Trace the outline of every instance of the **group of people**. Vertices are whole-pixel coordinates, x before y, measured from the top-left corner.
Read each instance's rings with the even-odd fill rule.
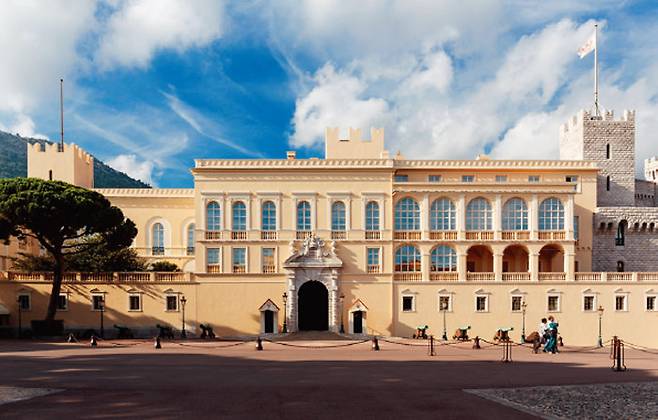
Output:
[[[544,346],[543,352],[548,353],[552,353],[554,354],[558,352],[558,327],[559,325],[553,316],[549,316],[547,321],[547,319],[542,317],[539,327],[539,333],[541,342]]]

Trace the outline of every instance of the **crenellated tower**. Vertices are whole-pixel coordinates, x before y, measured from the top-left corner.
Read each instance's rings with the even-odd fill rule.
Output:
[[[50,143],[43,145],[39,143],[27,144],[28,152],[28,177],[40,178],[47,180],[57,180],[66,182],[71,184],[90,189],[94,187],[94,158],[80,147],[74,144],[54,144]]]

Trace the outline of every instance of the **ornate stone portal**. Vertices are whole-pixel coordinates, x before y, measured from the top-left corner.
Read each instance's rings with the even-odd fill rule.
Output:
[[[343,264],[341,260],[335,254],[335,242],[331,242],[329,249],[325,251],[325,242],[317,236],[311,236],[303,241],[301,250],[297,249],[294,241],[290,243],[291,256],[284,262],[283,266],[288,272],[288,281],[287,288],[288,300],[285,314],[289,332],[298,331],[298,291],[303,284],[309,281],[319,281],[328,289],[328,325],[330,331],[338,332],[340,327],[339,311],[338,280],[339,271]]]

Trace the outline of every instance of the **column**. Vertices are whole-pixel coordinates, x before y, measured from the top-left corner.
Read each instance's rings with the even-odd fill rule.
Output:
[[[494,277],[495,281],[502,281],[503,263],[503,253],[497,250],[496,249],[493,255],[493,265]]]
[[[530,234],[530,240],[538,240],[538,199],[536,194],[533,194],[531,198],[529,207],[528,211]]]
[[[574,269],[575,253],[567,250],[564,254],[564,269],[567,281],[575,281],[575,276]]]
[[[566,232],[566,236],[565,236],[567,240],[574,240],[574,225],[573,221],[574,217],[574,195],[569,195],[565,208],[565,223],[564,227]]]
[[[465,240],[465,231],[466,223],[465,225],[466,215],[465,217],[466,211],[466,200],[464,194],[460,194],[457,202],[456,211],[457,212],[456,217],[456,226],[458,233],[458,240]]]
[[[421,238],[425,240],[429,239],[429,194],[424,194],[420,205],[421,209],[421,221],[420,225],[421,229]]]
[[[465,252],[460,252],[462,253],[458,253],[457,258],[458,280],[461,281],[466,281],[467,279],[467,253]]]
[[[494,202],[492,218],[492,225],[494,232],[494,240],[501,240],[501,229],[502,207],[502,197],[498,193],[495,197]]]
[[[529,255],[529,267],[530,277],[531,281],[538,281],[539,257],[539,253],[537,252],[530,252]]]
[[[430,260],[431,256],[429,251],[424,248],[421,248],[421,263],[422,277],[422,281],[429,281],[430,279],[430,274],[431,262]]]
[[[287,297],[286,314],[287,328],[289,332],[296,332],[298,328],[297,327],[297,294],[295,288],[295,273],[293,272],[288,274],[288,286],[286,291],[288,298]]]

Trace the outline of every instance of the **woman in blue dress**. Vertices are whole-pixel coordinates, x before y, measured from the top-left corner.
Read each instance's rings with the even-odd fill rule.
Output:
[[[556,353],[557,351],[558,324],[555,320],[551,315],[548,320],[549,320],[548,325],[548,337],[543,351],[545,352]]]

